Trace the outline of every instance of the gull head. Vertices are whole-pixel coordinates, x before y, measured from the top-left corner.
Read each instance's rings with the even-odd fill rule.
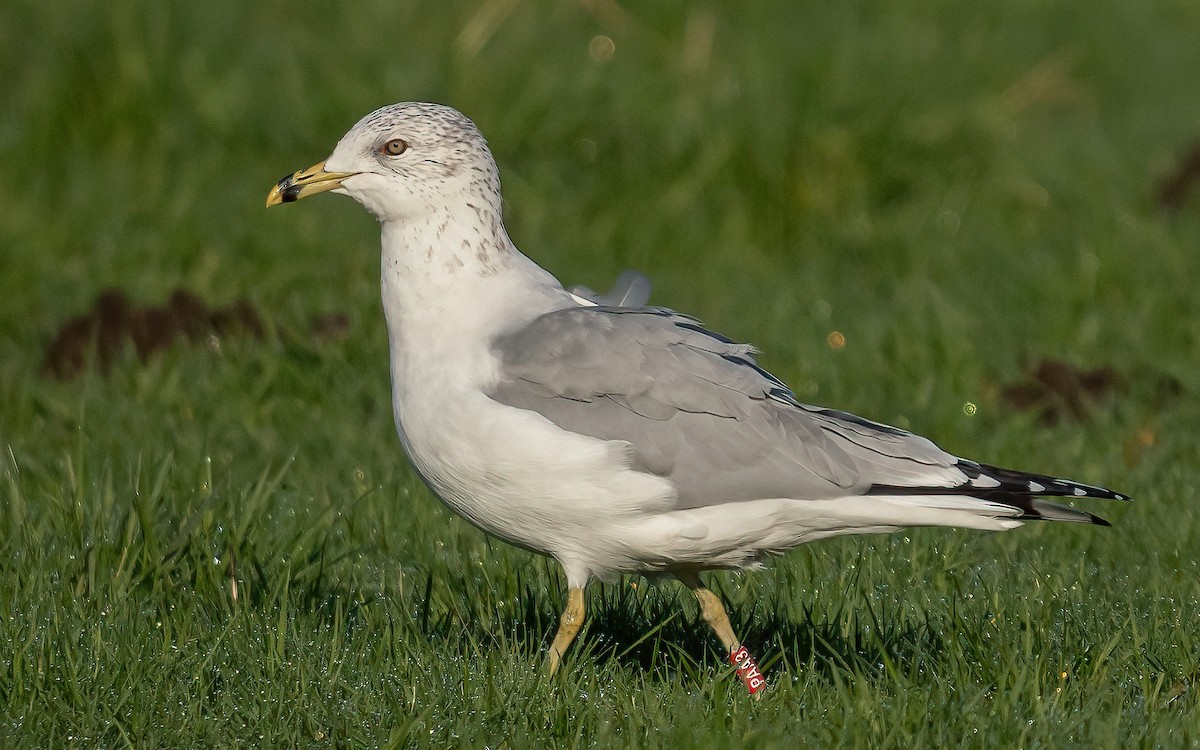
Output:
[[[496,166],[484,139],[472,121],[453,108],[437,104],[408,102],[385,106],[366,116],[344,135],[327,160],[282,178],[267,196],[267,206],[290,202],[325,191],[349,195],[383,222],[418,220],[462,202],[499,211],[499,180]]]

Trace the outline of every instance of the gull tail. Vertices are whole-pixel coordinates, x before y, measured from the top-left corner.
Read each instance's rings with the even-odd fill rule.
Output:
[[[1043,499],[1047,497],[1084,498],[1130,501],[1130,496],[1105,488],[1076,482],[1072,480],[990,466],[960,459],[956,466],[969,479],[965,483],[951,487],[911,487],[891,485],[873,485],[867,494],[886,496],[924,496],[929,499],[952,496],[961,500],[978,500],[977,511],[982,514],[1002,508],[1007,511],[1002,514],[1017,520],[1045,520],[1111,526],[1105,519],[1085,511]]]

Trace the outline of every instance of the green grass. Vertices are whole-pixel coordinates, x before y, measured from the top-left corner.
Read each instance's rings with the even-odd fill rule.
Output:
[[[644,4],[292,2],[8,2],[0,11],[0,635],[0,744],[6,747],[613,747],[833,747],[1195,747],[1200,741],[1200,402],[1200,197],[1170,215],[1154,205],[1154,183],[1199,133],[1200,6],[1189,2],[860,3]],[[1095,506],[1114,529],[1036,525],[1000,535],[934,529],[819,543],[794,551],[763,572],[711,576],[773,685],[756,704],[731,676],[688,595],[639,579],[591,588],[589,625],[554,686],[541,677],[542,658],[565,594],[555,564],[486,538],[440,506],[405,464],[391,422],[374,222],[352,202],[332,197],[265,212],[262,199],[276,177],[324,157],[347,128],[373,107],[404,99],[434,99],[463,108],[489,137],[505,179],[508,228],[520,247],[567,282],[605,287],[622,267],[642,268],[655,281],[654,299],[764,348],[763,362],[807,399],[903,425],[973,458],[1102,483],[1135,495],[1133,506]],[[269,320],[264,342],[230,336],[217,347],[179,347],[143,363],[130,351],[110,372],[61,383],[40,375],[42,351],[58,327],[110,285],[155,304],[180,284],[219,304],[247,295]],[[1047,427],[1003,403],[998,389],[1042,355],[1117,368],[1130,383],[1086,422]],[[309,320],[332,311],[349,315],[352,333],[339,342],[310,341]],[[588,55],[598,34],[616,45],[607,62]],[[1162,399],[1159,379],[1176,378],[1182,395]],[[836,352],[824,343],[833,329],[847,338]]]

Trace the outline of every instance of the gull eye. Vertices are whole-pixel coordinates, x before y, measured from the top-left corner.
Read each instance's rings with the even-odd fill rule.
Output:
[[[402,154],[409,149],[409,144],[401,138],[396,138],[386,142],[380,149],[381,153],[392,156],[397,156]]]

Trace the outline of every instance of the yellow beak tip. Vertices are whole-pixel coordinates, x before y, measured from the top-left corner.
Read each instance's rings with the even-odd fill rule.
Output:
[[[304,170],[300,170],[279,180],[266,197],[266,207],[292,202],[311,195],[339,188],[343,180],[358,173],[328,172],[324,171],[324,161]]]
[[[278,185],[275,185],[267,195],[265,205],[269,207],[283,203],[282,193]]]

